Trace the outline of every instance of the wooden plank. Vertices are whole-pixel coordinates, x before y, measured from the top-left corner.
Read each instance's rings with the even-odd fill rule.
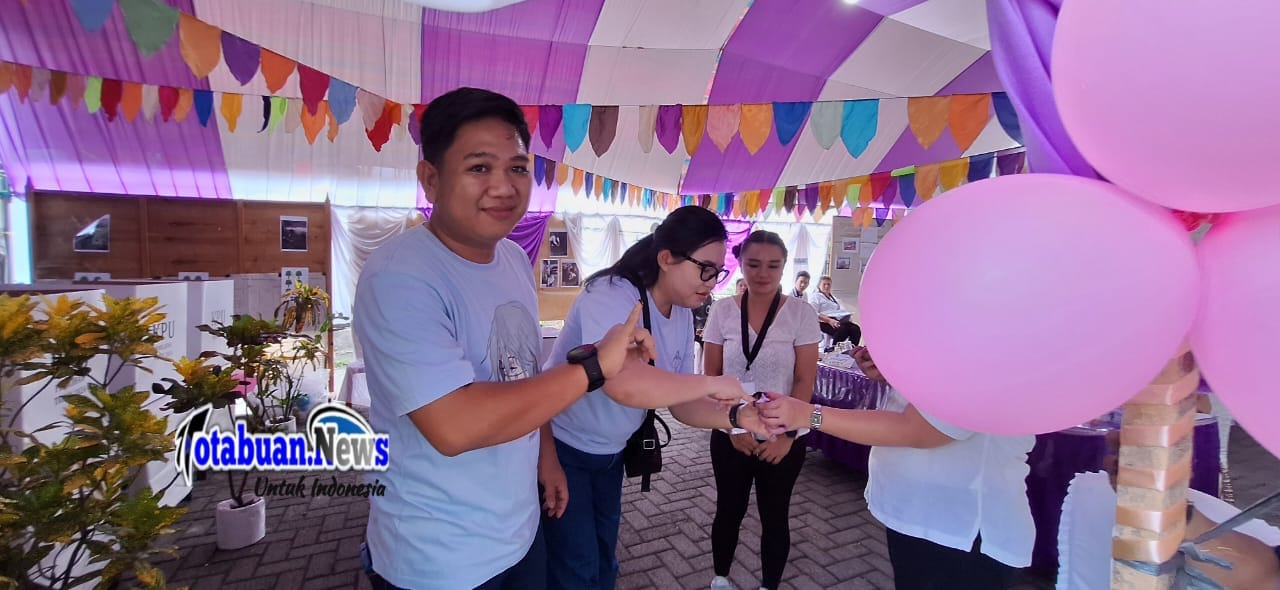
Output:
[[[72,279],[76,272],[110,273],[113,278],[143,278],[143,264],[142,231],[139,206],[132,198],[81,194],[35,192],[31,198],[31,235],[34,279]],[[75,235],[105,215],[110,215],[108,251],[77,252],[74,247]]]
[[[150,255],[151,249],[148,239],[149,235],[148,224],[148,214],[147,199],[138,198],[137,200],[139,226],[140,262],[142,270],[141,276],[145,278],[160,278],[152,274]]]
[[[147,245],[150,249],[149,260],[151,275],[163,277],[175,277],[181,272],[208,272],[211,278],[229,276],[238,272],[239,246],[236,206],[233,202],[224,200],[182,199],[141,199],[147,203]]]
[[[243,253],[241,273],[278,273],[281,267],[307,267],[313,272],[327,273],[330,243],[330,223],[323,203],[299,203],[243,202],[243,209],[241,242]],[[307,217],[307,251],[283,251],[281,243],[281,216]]]

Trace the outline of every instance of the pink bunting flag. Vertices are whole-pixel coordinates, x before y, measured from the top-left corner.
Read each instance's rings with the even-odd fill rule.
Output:
[[[70,101],[69,104],[72,109],[78,109],[83,103],[86,86],[86,80],[84,76],[77,74],[69,74],[67,80],[67,95]]]
[[[736,103],[731,105],[714,105],[709,107],[707,118],[707,134],[722,153],[726,150],[729,144],[738,133],[741,122],[741,105]]]
[[[360,88],[356,95],[357,107],[360,111],[365,130],[373,129],[383,112],[386,101],[384,98],[368,92]]]
[[[330,77],[324,73],[299,63],[297,69],[299,80],[299,86],[304,104],[310,113],[317,114],[320,101],[324,99],[330,85]]]
[[[178,89],[170,86],[164,86],[157,89],[158,99],[162,120],[166,122],[170,121],[179,99],[180,95]]]
[[[536,132],[539,121],[539,112],[540,110],[538,105],[521,105],[521,109],[524,115],[527,126],[531,135]],[[415,111],[418,116],[419,121],[421,117],[421,112],[417,111],[417,106],[415,106]]]

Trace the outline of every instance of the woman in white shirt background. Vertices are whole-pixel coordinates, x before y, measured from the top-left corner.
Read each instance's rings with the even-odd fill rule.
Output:
[[[895,391],[883,410],[859,410],[824,408],[785,396],[769,395],[769,401],[757,404],[767,423],[776,430],[806,425],[838,438],[872,447],[865,497],[871,512],[887,528],[887,542],[897,590],[996,590],[1009,587],[1016,568],[1030,566],[1035,534],[1025,483],[1028,472],[1027,456],[1035,444],[1035,436],[1008,437],[972,432],[940,421],[910,405]],[[866,349],[859,348],[852,355],[868,378],[885,381]]]
[[[781,279],[786,258],[786,246],[776,233],[756,230],[732,252],[739,260],[748,286],[743,294],[715,302],[704,330],[704,372],[708,375],[730,375],[741,380],[745,388],[795,397],[801,403],[807,403],[813,395],[820,337],[814,308],[782,293]],[[760,552],[762,567],[762,589],[778,589],[790,551],[789,510],[791,494],[805,458],[804,443],[797,443],[795,431],[763,441],[751,434],[735,429],[733,434],[713,430],[709,446],[717,489],[717,507],[712,529],[712,541],[714,569],[713,590],[733,589],[728,577],[754,483],[762,528]]]
[[[858,345],[861,339],[861,328],[850,320],[850,312],[842,309],[840,303],[831,292],[832,280],[830,276],[821,276],[816,291],[809,296],[808,300],[817,312],[821,331],[831,337],[834,345],[848,340],[852,345]]]

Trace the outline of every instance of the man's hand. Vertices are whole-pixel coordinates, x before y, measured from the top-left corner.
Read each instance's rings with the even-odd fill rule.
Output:
[[[709,376],[710,388],[707,394],[708,398],[718,403],[721,407],[726,409],[744,400],[751,400],[751,394],[743,389],[740,381],[734,376]]]
[[[548,516],[555,518],[561,517],[564,513],[569,500],[569,495],[567,481],[563,469],[555,457],[544,459],[540,458],[538,468],[538,481],[543,487],[543,508]]]
[[[654,358],[657,354],[653,336],[646,330],[637,326],[643,309],[638,302],[625,323],[612,327],[597,345],[598,353],[598,360],[605,378],[609,379],[615,376],[621,370],[631,352],[635,349],[645,363]]]
[[[830,317],[826,317],[823,322],[834,328],[838,328],[840,324],[838,320]]]
[[[750,456],[756,456],[756,451],[760,444],[750,433],[730,434],[731,441],[735,449],[744,454]]]
[[[860,369],[869,379],[883,383],[887,383],[885,378],[876,365],[869,352],[866,347],[857,347],[851,350],[850,355],[857,363]]]
[[[790,396],[777,394],[767,394],[768,400],[756,403],[762,420],[767,427],[773,431],[782,431],[797,430],[802,426],[807,427],[810,421],[814,405]]]
[[[785,433],[786,429],[776,428],[770,428],[763,419],[757,407],[753,404],[747,404],[740,409],[737,415],[737,422],[741,428],[761,437],[770,438]]]
[[[760,460],[776,465],[780,463],[787,455],[791,449],[795,439],[786,436],[782,436],[760,444],[756,451]]]

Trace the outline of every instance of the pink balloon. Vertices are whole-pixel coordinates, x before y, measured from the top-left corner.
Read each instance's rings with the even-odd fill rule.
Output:
[[[1064,4],[1056,28],[1052,60],[1053,91],[1065,127],[1078,149],[1105,178],[1143,198],[1174,209],[1201,212],[1232,212],[1280,204],[1280,193],[1266,173],[1280,156],[1280,77],[1258,68],[1280,55],[1280,36],[1273,30],[1280,19],[1280,3],[1273,0],[1122,0],[1073,0]]]
[[[890,231],[870,259],[859,296],[862,324],[870,352],[889,381],[913,404],[949,423],[982,432],[1012,435],[1051,432],[1078,425],[1119,407],[1146,386],[1185,342],[1196,310],[1199,284],[1194,249],[1182,224],[1167,212],[1104,182],[1063,175],[1031,174],[1001,177],[965,185],[921,206]]]
[[[1280,264],[1276,264],[1276,254],[1280,253],[1280,206],[1225,216],[1216,223],[1199,244],[1198,251],[1202,276],[1201,304],[1198,318],[1192,332],[1192,350],[1211,388],[1231,410],[1235,417],[1253,437],[1273,454],[1280,456],[1280,391],[1276,386],[1276,369],[1280,364]]]

